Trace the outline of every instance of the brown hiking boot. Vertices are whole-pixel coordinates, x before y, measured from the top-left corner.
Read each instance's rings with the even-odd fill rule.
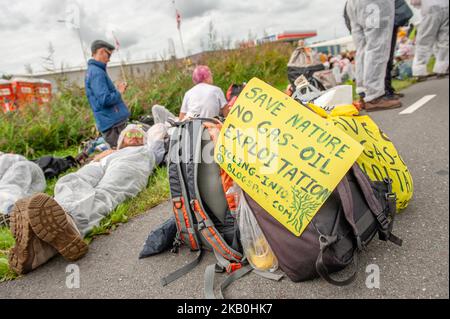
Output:
[[[19,275],[28,273],[45,263],[57,254],[57,252],[53,247],[39,239],[32,230],[26,212],[28,205],[28,199],[24,199],[18,201],[15,205],[11,214],[10,223],[11,231],[15,240],[15,246],[10,250],[9,257],[9,265],[11,269]]]
[[[86,254],[88,250],[88,246],[83,240],[71,217],[67,214],[53,198],[45,194],[37,194],[30,198],[28,211],[28,215],[31,227],[36,235],[42,240],[53,247],[66,259],[70,261],[77,260]]]
[[[401,101],[397,99],[386,99],[382,97],[381,97],[369,102],[365,102],[365,110],[368,112],[379,110],[384,110],[396,108],[401,107],[402,105]]]
[[[406,94],[397,92],[393,92],[389,94],[387,94],[386,93],[385,98],[390,99],[397,99],[404,98]]]

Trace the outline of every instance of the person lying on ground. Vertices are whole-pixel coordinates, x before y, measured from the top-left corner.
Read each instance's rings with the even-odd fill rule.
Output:
[[[213,75],[209,67],[202,65],[195,67],[193,72],[192,79],[195,86],[188,91],[184,97],[179,116],[178,118],[164,107],[156,104],[152,109],[153,116],[155,123],[165,123],[169,119],[182,121],[186,118],[192,117],[211,118],[217,117],[221,115],[225,117],[227,116],[230,109],[227,105],[227,101],[223,92],[219,87],[213,85]]]
[[[15,204],[11,217],[11,230],[16,242],[9,255],[9,264],[12,270],[19,274],[27,273],[40,266],[59,253],[67,260],[76,261],[87,253],[88,247],[83,238],[119,205],[127,199],[134,197],[146,187],[150,175],[155,166],[163,160],[164,148],[164,142],[163,138],[167,133],[167,128],[161,124],[156,124],[145,134],[128,137],[127,132],[137,132],[141,129],[134,125],[128,126],[121,134],[119,138],[119,150],[83,167],[78,171],[63,177],[56,182],[54,198],[44,194],[38,194],[28,198],[20,200]]]
[[[90,105],[93,111],[97,128],[102,134],[107,143],[114,149],[117,145],[117,141],[121,131],[126,127],[130,113],[123,100],[122,95],[126,90],[127,84],[123,82],[119,83],[116,88],[105,70],[115,48],[114,46],[104,41],[97,40],[92,43],[91,49],[93,58],[88,61],[88,69],[86,73],[85,86],[86,94]]]
[[[0,226],[8,226],[9,216],[15,203],[19,200],[37,193],[43,192],[46,188],[46,182],[44,174],[40,167],[36,164],[28,160],[24,156],[12,154],[7,154],[0,152]]]
[[[120,136],[118,142],[118,150],[128,147],[133,146],[138,146],[142,145],[142,139],[146,138],[148,144],[153,139],[157,141],[164,140],[168,137],[167,132],[161,125],[163,123],[160,123],[156,126],[160,129],[157,131],[156,129],[145,131],[141,125],[137,124],[129,124],[124,132]],[[117,151],[113,149],[110,149],[94,156],[93,161],[98,162]],[[164,156],[162,147],[155,150],[159,152],[155,154],[157,164],[161,163]],[[164,147],[165,154],[167,151]]]

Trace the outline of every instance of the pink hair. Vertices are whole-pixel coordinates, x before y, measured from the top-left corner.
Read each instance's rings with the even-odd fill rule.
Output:
[[[194,84],[197,84],[202,83],[206,81],[211,77],[212,79],[212,75],[211,71],[208,66],[203,65],[199,65],[194,69],[192,77]]]

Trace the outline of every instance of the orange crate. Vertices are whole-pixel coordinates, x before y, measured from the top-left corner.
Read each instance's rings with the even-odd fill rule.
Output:
[[[10,81],[2,80],[0,78],[0,109],[5,113],[13,111],[16,109],[15,104],[15,97],[12,84]]]

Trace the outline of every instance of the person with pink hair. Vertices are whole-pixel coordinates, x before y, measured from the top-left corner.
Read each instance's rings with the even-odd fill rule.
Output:
[[[192,76],[192,80],[195,86],[185,93],[178,120],[182,121],[184,119],[188,117],[193,117],[212,118],[220,115],[227,116],[229,111],[224,93],[221,89],[213,84],[213,76],[209,67],[204,65],[199,65],[194,70]],[[176,117],[163,106],[155,105],[152,109],[153,116],[155,123],[164,123],[169,119],[176,120]]]
[[[219,87],[213,85],[213,76],[211,71],[208,66],[200,65],[193,70],[192,81],[196,85],[185,94],[180,112],[179,120],[183,120],[186,116],[191,117],[199,116],[200,117],[207,117],[209,118],[218,116],[221,114],[225,116],[227,115],[226,109],[224,109],[227,104],[227,102],[223,92]]]

